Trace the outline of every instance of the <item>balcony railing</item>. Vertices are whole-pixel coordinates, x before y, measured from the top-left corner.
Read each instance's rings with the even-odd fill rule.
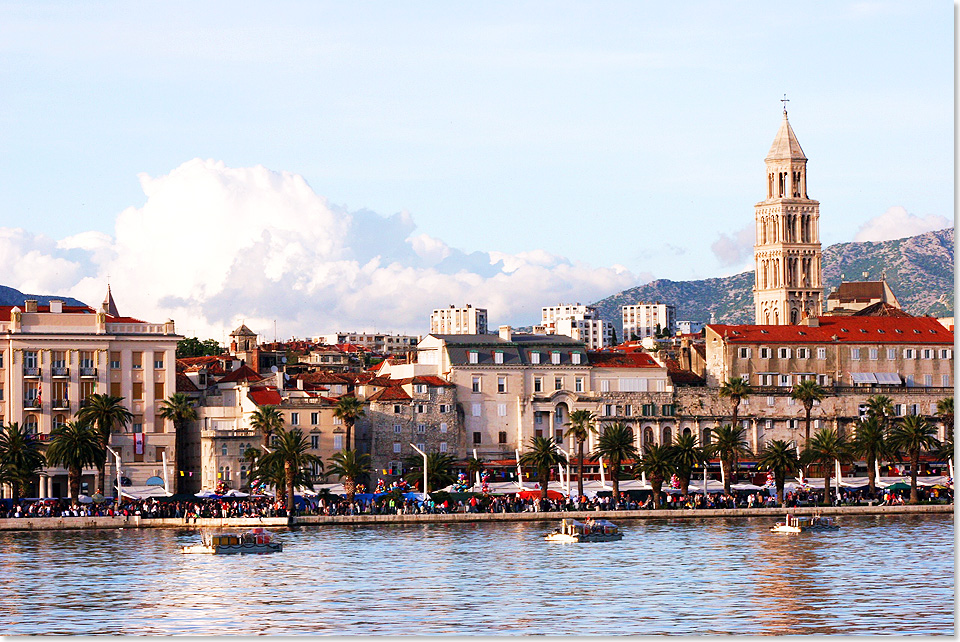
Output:
[[[51,375],[54,377],[69,377],[70,372],[68,367],[55,367],[57,366],[51,368]]]
[[[40,409],[41,405],[40,401],[36,398],[28,398],[23,400],[23,408],[26,410]]]
[[[97,369],[94,367],[86,367],[80,366],[80,377],[97,377]]]
[[[69,410],[70,406],[70,403],[68,399],[53,399],[51,407],[55,410]]]
[[[40,367],[30,367],[24,366],[23,371],[23,377],[40,377]]]

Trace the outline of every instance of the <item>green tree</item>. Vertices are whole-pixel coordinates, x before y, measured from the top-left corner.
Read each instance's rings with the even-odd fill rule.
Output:
[[[370,455],[352,450],[343,450],[337,452],[328,460],[330,464],[327,469],[326,476],[336,475],[343,484],[348,501],[352,502],[356,491],[357,483],[371,473]]]
[[[946,462],[954,459],[955,454],[953,437],[952,436],[940,443],[940,447],[936,451],[936,455],[939,460]]]
[[[607,462],[612,482],[612,496],[614,508],[619,505],[619,481],[623,466],[630,460],[636,462],[640,457],[634,441],[633,430],[628,426],[620,422],[605,425],[595,448],[590,457],[596,459],[603,457]]]
[[[159,403],[159,416],[173,423],[175,432],[175,464],[177,471],[174,476],[176,492],[182,492],[180,472],[186,468],[186,449],[185,445],[186,429],[188,423],[197,419],[197,412],[192,403],[191,399],[182,393],[176,393]]]
[[[455,458],[448,453],[431,452],[427,454],[427,486],[435,490],[448,486],[454,482],[456,478],[454,472]],[[403,477],[411,485],[423,484],[423,458],[419,453],[405,457],[404,469],[408,471]],[[425,493],[429,492],[427,488],[420,490]]]
[[[742,400],[747,398],[754,392],[745,378],[731,378],[722,384],[718,392],[720,398],[725,398],[730,400],[732,411],[732,425],[739,427],[738,410]]]
[[[917,491],[917,480],[919,465],[919,459],[921,451],[934,450],[940,447],[940,443],[936,436],[936,428],[923,417],[916,415],[910,415],[903,418],[899,425],[894,428],[890,435],[891,446],[899,452],[905,452],[909,458],[911,469],[911,488],[910,503],[915,504],[919,502],[919,497]]]
[[[805,413],[805,444],[810,442],[811,435],[811,414],[814,404],[823,400],[826,395],[826,390],[818,383],[813,379],[806,379],[794,385],[791,395],[792,398],[802,403]]]
[[[82,469],[88,466],[97,466],[103,457],[104,445],[101,434],[97,428],[83,421],[72,421],[53,429],[46,454],[47,463],[52,466],[61,466],[67,469],[70,495],[72,502],[78,502]],[[117,488],[117,505],[119,506],[121,489]]]
[[[868,491],[871,496],[876,496],[876,462],[895,458],[895,453],[888,442],[882,415],[872,415],[868,413],[867,417],[858,421],[855,430],[855,434],[852,446],[854,454],[865,459],[867,470],[869,487]]]
[[[251,414],[250,421],[250,426],[255,430],[259,431],[263,436],[262,446],[264,450],[269,450],[272,436],[282,430],[284,425],[285,420],[282,414],[276,406],[267,404],[260,406]]]
[[[697,438],[691,434],[682,434],[677,436],[676,440],[671,447],[671,456],[676,468],[676,473],[679,479],[682,493],[687,495],[693,470],[697,466],[706,464],[706,457],[703,448],[697,445]]]
[[[471,457],[466,460],[466,471],[472,485],[477,476],[482,474],[485,468],[485,461],[483,458]]]
[[[78,422],[90,424],[99,432],[101,441],[104,446],[109,445],[111,435],[115,428],[123,428],[132,421],[133,415],[127,408],[122,405],[123,397],[114,396],[106,394],[92,394],[87,397],[76,416]],[[108,452],[105,447],[101,449],[100,460],[95,463],[98,469],[98,489],[105,492],[105,471]]]
[[[717,428],[712,434],[712,442],[706,449],[709,456],[715,456],[720,459],[724,480],[724,493],[729,495],[733,475],[741,457],[749,456],[751,452],[744,437],[745,431],[742,427],[726,424]]]
[[[219,342],[214,339],[208,339],[201,341],[195,337],[182,339],[178,341],[176,349],[176,358],[184,358],[206,356],[216,356],[221,354],[222,352]]]
[[[814,435],[801,454],[801,463],[811,463],[819,465],[824,477],[824,500],[827,505],[831,505],[831,479],[835,460],[842,464],[852,459],[852,449],[844,436],[839,434],[836,430],[829,428],[823,428]]]
[[[882,428],[886,429],[889,418],[893,416],[895,411],[892,399],[885,395],[874,395],[867,399],[866,406],[867,416],[876,418],[879,422]]]
[[[594,424],[595,418],[594,414],[588,410],[575,410],[570,413],[570,419],[569,426],[564,435],[565,438],[573,438],[577,444],[578,462],[578,498],[583,496],[583,478],[584,446],[590,434],[596,432],[596,428]]]
[[[346,436],[345,449],[350,451],[353,447],[352,442],[352,432],[356,422],[360,418],[365,414],[363,402],[354,396],[341,396],[337,401],[334,411],[334,416],[343,421],[346,427]]]
[[[643,455],[634,470],[635,476],[639,476],[641,472],[645,473],[651,486],[654,509],[660,508],[660,496],[663,482],[671,477],[677,470],[674,457],[675,451],[672,447],[654,444],[649,444],[644,447]]]
[[[22,495],[26,493],[33,478],[45,466],[45,459],[40,447],[40,443],[33,434],[27,433],[17,422],[0,427],[0,483],[11,484],[14,503],[18,502]]]
[[[553,439],[544,437],[532,437],[530,441],[530,450],[521,454],[519,461],[520,466],[529,466],[535,469],[540,487],[541,500],[546,500],[548,496],[548,487],[551,469],[557,465],[566,463],[566,458],[556,447],[556,443]]]
[[[952,442],[954,426],[954,398],[951,396],[937,401],[937,414],[942,420],[945,429],[944,434],[945,438]]]
[[[281,427],[277,432],[277,437],[271,451],[259,457],[257,466],[264,471],[266,477],[273,477],[275,481],[279,471],[283,471],[283,485],[285,489],[288,520],[292,517],[294,509],[294,496],[296,488],[311,487],[313,483],[315,470],[323,470],[323,461],[318,457],[310,453],[310,442],[299,428],[292,428],[288,431]]]
[[[773,440],[767,444],[758,456],[758,470],[765,470],[773,473],[777,496],[777,502],[783,507],[785,481],[788,474],[796,474],[800,468],[800,464],[796,447],[782,440]]]

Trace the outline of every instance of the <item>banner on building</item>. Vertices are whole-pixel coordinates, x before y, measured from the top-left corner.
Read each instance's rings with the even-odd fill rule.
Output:
[[[144,451],[144,437],[143,433],[137,433],[134,435],[135,439],[135,454],[142,455]]]

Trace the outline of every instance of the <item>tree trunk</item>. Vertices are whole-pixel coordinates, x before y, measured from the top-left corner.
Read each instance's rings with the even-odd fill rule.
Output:
[[[732,423],[732,428],[738,428],[738,412],[740,401],[738,398],[733,404]]]
[[[80,483],[82,471],[74,468],[68,470],[68,477],[70,490],[71,502],[76,505],[78,502],[80,487]],[[119,503],[120,489],[118,489],[118,505]]]
[[[292,516],[294,507],[294,471],[293,467],[289,461],[284,463],[285,473],[286,489],[287,493],[286,504],[289,522],[289,516]]]
[[[822,464],[824,475],[824,499],[825,505],[829,506],[832,502],[831,497],[831,480],[830,465]]]
[[[919,449],[911,451],[911,488],[910,503],[915,504],[919,503],[919,498],[917,488],[917,482],[919,462]]]
[[[805,403],[804,405],[805,407],[805,446],[809,446],[810,439],[811,425],[811,412],[812,408],[807,408]]]
[[[353,421],[346,421],[346,438],[345,443],[344,450],[352,450],[352,443],[351,439],[352,435]]]
[[[612,497],[613,503],[612,508],[616,509],[618,505],[619,501],[619,464],[615,465],[611,465],[610,470],[612,478]]]
[[[346,496],[348,502],[352,502],[354,498],[356,488],[356,484],[354,480],[348,477],[342,480],[342,482]]]
[[[775,475],[775,481],[777,497],[777,502],[782,508],[785,502],[784,498],[785,480],[784,476]]]
[[[662,478],[652,477],[650,481],[652,492],[654,510],[660,508],[660,499],[659,497],[662,486],[663,480]]]
[[[724,494],[729,495],[731,491],[730,487],[732,482],[732,463],[729,459],[723,458],[721,460],[721,465],[723,469],[724,477]]]
[[[579,503],[581,497],[583,497],[583,480],[584,440],[578,440],[578,452],[579,456],[578,473],[578,493],[577,502]]]
[[[877,494],[876,489],[876,473],[875,468],[876,458],[869,454],[866,459],[868,478],[868,492],[871,497],[876,497]]]
[[[680,486],[683,495],[687,495],[689,491],[690,475],[689,473],[682,476],[679,476]]]
[[[548,485],[549,481],[550,469],[548,468],[543,468],[539,470],[539,479],[541,487],[540,492],[541,502],[546,501],[548,497]]]

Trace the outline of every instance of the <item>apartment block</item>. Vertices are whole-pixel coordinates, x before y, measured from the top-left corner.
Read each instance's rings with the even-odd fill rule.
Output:
[[[470,303],[461,309],[452,305],[448,308],[434,309],[430,318],[430,334],[487,335],[487,310],[482,308],[474,308]]]
[[[659,303],[650,303],[638,302],[637,304],[621,306],[621,315],[624,341],[641,340],[655,335],[658,327],[662,330],[674,335],[676,328],[676,306]]]

